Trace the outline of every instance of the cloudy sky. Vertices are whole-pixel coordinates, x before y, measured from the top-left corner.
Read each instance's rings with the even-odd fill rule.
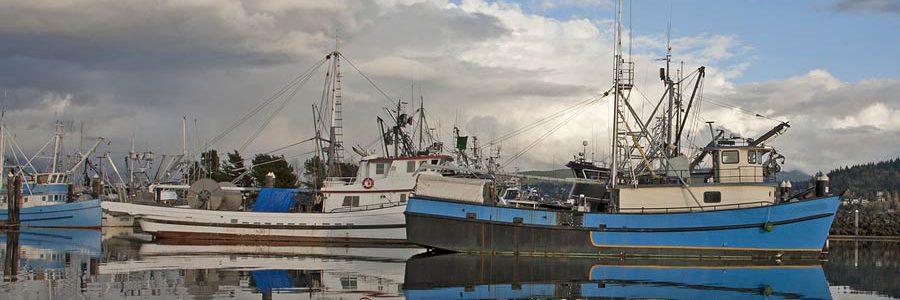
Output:
[[[577,0],[543,1],[421,1],[167,0],[115,1],[61,0],[50,1],[0,0],[0,87],[4,121],[25,148],[35,150],[49,137],[54,119],[85,127],[86,135],[107,137],[110,151],[124,152],[135,135],[138,149],[164,153],[181,152],[181,116],[188,118],[191,148],[207,142],[333,50],[337,33],[340,50],[393,99],[409,100],[413,83],[416,97],[423,97],[436,133],[447,139],[454,124],[485,142],[598,94],[611,86],[613,4],[609,1]],[[647,112],[650,101],[661,96],[657,58],[665,56],[666,31],[670,22],[672,53],[689,70],[707,66],[702,117],[745,137],[757,136],[776,124],[773,120],[752,116],[747,110],[792,123],[789,132],[771,143],[787,156],[786,168],[809,172],[900,156],[900,13],[900,2],[893,0],[826,1],[634,1],[625,21],[630,24],[640,97],[635,100],[640,111]],[[272,105],[214,145],[223,150],[243,148],[246,153],[265,152],[312,136],[311,105],[320,101],[324,71],[314,75],[254,141],[246,142],[278,105]],[[587,107],[547,139],[507,165],[510,169],[559,169],[588,139],[600,159],[608,152],[609,104],[603,101]],[[344,98],[346,145],[370,146],[377,135],[375,118],[389,102],[345,63]],[[503,156],[508,159],[557,125],[558,120],[501,143]],[[279,152],[293,157],[312,150],[312,145],[302,145]]]

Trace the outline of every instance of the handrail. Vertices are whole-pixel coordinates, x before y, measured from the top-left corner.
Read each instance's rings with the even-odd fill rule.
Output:
[[[323,182],[327,184],[338,183],[345,185],[351,185],[355,183],[356,181],[356,177],[327,177]]]
[[[774,202],[768,201],[756,201],[752,202],[747,202],[728,204],[713,205],[698,207],[699,206],[681,207],[672,207],[650,208],[641,207],[639,208],[619,208],[619,213],[662,213],[679,212],[710,211],[734,209],[753,207],[763,207],[775,204]]]
[[[363,206],[353,207],[344,207],[332,209],[332,210],[328,212],[345,212],[362,211],[376,209],[386,208],[399,206],[407,204],[405,202],[387,202],[383,203],[373,204]]]

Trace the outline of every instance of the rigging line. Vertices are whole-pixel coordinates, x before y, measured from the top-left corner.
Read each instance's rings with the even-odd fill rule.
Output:
[[[289,144],[290,145],[283,146],[270,151],[263,153],[269,154],[290,148],[301,144],[307,142],[317,139],[317,137],[313,137],[311,138],[305,139],[301,141]]]
[[[555,132],[560,128],[568,123],[581,113],[580,112],[573,114],[552,128],[537,139],[528,145],[509,159],[502,167],[506,167],[508,166],[529,151],[534,148],[537,144],[541,142],[545,139],[550,135]]]
[[[372,86],[383,96],[384,96],[385,101],[386,101],[392,105],[390,106],[396,105],[393,101],[390,96],[389,96],[379,87],[364,73],[351,61],[342,54],[344,53],[340,53],[340,56],[346,60],[361,76],[369,82],[371,86]]]
[[[703,96],[703,98],[712,104],[715,105],[726,108],[729,108],[737,110],[746,114],[762,118],[778,122],[784,123],[784,121],[778,120],[756,112],[736,106],[721,102],[715,100],[707,96]]]
[[[300,89],[307,81],[307,80],[313,76],[308,76],[301,81],[296,87],[272,113],[268,117],[265,121],[250,137],[240,148],[240,152],[243,152],[249,144],[253,142],[259,135],[271,122],[280,112],[282,110],[288,105]]]
[[[292,87],[298,84],[303,78],[308,77],[322,66],[326,60],[323,58],[303,73],[302,73],[290,81],[278,91],[251,110],[222,132],[205,144],[201,152],[205,151],[210,147],[219,141],[256,114],[272,102],[278,99]]]
[[[606,97],[611,89],[605,92],[599,97],[592,97],[581,101],[569,107],[546,116],[532,123],[514,130],[511,132],[500,136],[489,141],[487,144],[501,142],[539,126],[551,121],[568,113],[573,110],[584,107],[599,101]]]
[[[555,132],[562,127],[567,124],[583,112],[585,110],[580,110],[571,115],[566,119],[561,122],[551,129],[527,146],[522,150],[509,159],[502,167],[506,167],[520,157],[532,149],[538,144]]]
[[[526,132],[539,126],[550,122],[560,117],[562,117],[574,111],[578,111],[578,109],[584,107],[597,101],[597,99],[589,99],[589,101],[580,103],[548,116],[535,122],[503,135],[497,138],[490,140],[488,144],[491,143],[501,142],[509,139],[518,135]]]

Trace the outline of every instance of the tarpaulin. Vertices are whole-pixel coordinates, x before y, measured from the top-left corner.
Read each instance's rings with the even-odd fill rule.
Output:
[[[297,190],[295,189],[262,188],[253,207],[253,212],[288,212],[290,208],[296,205],[294,196]]]
[[[256,288],[265,291],[270,291],[274,289],[284,289],[293,287],[293,280],[287,270],[258,270],[256,271],[251,271],[251,277]]]

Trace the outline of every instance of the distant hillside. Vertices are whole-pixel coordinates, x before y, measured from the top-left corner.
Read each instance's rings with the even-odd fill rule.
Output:
[[[848,196],[872,200],[878,200],[888,194],[893,194],[900,193],[900,158],[886,161],[865,164],[839,168],[828,173],[830,180],[830,188],[834,191],[848,191]]]
[[[571,169],[558,169],[554,170],[545,170],[541,171],[541,170],[528,171],[520,172],[520,174],[535,176],[547,177],[558,178],[572,178],[574,177],[573,173]]]
[[[799,170],[794,170],[790,171],[785,171],[781,172],[776,175],[776,182],[780,182],[785,180],[790,181],[796,185],[796,183],[805,183],[810,180],[811,175]]]

